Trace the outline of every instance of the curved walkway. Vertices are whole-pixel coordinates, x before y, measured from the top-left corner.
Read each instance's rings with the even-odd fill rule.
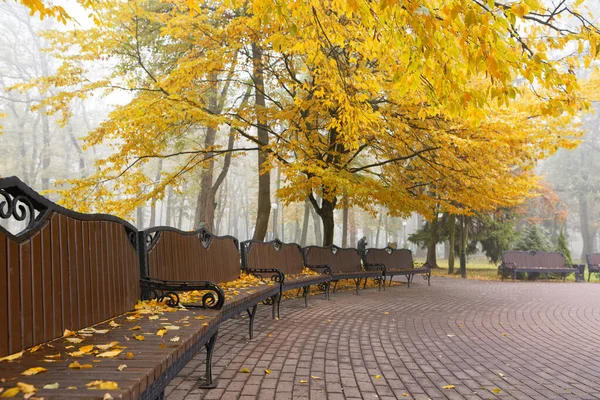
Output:
[[[258,310],[254,341],[247,342],[245,318],[235,318],[221,328],[213,361],[217,388],[208,391],[194,388],[196,381],[204,371],[203,358],[194,359],[172,383],[167,392],[169,400],[184,399],[405,399],[487,399],[494,398],[527,399],[600,399],[600,285],[581,283],[494,282],[433,278],[431,287],[416,277],[414,287],[398,286],[379,292],[365,289],[358,297],[349,292],[333,294],[329,302],[319,296],[311,298],[312,306],[304,310],[302,300],[283,300],[281,321],[271,321],[268,306]],[[249,373],[241,372],[246,367]]]

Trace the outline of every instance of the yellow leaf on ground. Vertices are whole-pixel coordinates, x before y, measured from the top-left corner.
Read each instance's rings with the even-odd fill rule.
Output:
[[[305,384],[309,382],[306,380],[300,380],[301,385],[302,384]]]
[[[241,369],[240,372],[245,373],[250,373],[250,370],[249,369],[244,367],[244,368]]]
[[[119,342],[115,341],[114,341],[104,345],[96,345],[97,348],[101,350],[107,350],[112,348],[119,344]]]
[[[149,320],[156,320],[160,317],[157,315],[153,315],[149,317]]]
[[[508,336],[508,334],[506,333],[502,333],[502,336]]]
[[[41,367],[32,367],[34,368],[30,368],[20,374],[23,375],[30,376],[32,375],[36,375],[42,372],[48,371],[46,370],[48,369]]]
[[[141,328],[141,326],[137,325],[139,326],[135,326],[129,329],[131,331],[140,330]]]
[[[27,384],[20,382],[18,382],[17,385],[19,388],[24,394],[35,393],[37,390],[33,385]]]
[[[139,341],[144,341],[145,339],[144,335],[139,335],[133,334],[133,338]]]
[[[63,337],[67,337],[76,336],[76,333],[73,331],[68,330],[70,329],[65,329],[64,334],[63,332]]]
[[[87,345],[79,348],[79,351],[83,353],[87,353],[91,352],[94,348],[94,345]]]
[[[272,372],[268,369],[266,369],[264,370],[265,374],[269,374]]]
[[[24,352],[22,351],[17,353],[0,358],[0,361],[12,361],[19,358],[23,355]]]
[[[109,323],[109,327],[110,326],[114,328],[122,326],[121,325],[117,323],[113,320],[112,319]]]
[[[81,364],[77,361],[75,361],[69,364],[69,368],[74,369],[85,369],[92,368],[94,367],[90,364]]]
[[[132,352],[127,352],[126,354],[126,358],[129,359],[133,358],[134,356]]]
[[[95,333],[104,334],[105,334],[109,331],[106,329],[102,330],[95,330]]]
[[[114,398],[109,394],[111,393],[105,393],[103,399],[104,400],[111,400]]]
[[[164,326],[165,329],[170,330],[178,330],[181,328],[178,326],[172,325],[171,325]]]
[[[162,337],[167,333],[167,329],[163,328],[162,328],[157,332],[157,336]]]
[[[123,350],[124,349],[114,349],[116,350],[112,350],[101,353],[96,355],[97,357],[110,358],[115,357],[120,354]]]
[[[85,353],[81,351],[77,351],[73,352],[67,353],[69,356],[74,357],[82,357],[82,356],[87,353]]]
[[[20,393],[20,388],[18,387],[15,387],[8,389],[2,393],[1,397],[6,398],[11,398],[15,396]]]
[[[40,349],[42,345],[41,344],[36,346],[35,346],[29,349],[30,353],[33,353]]]
[[[312,379],[322,379],[318,376],[311,376]]]
[[[444,389],[454,389],[455,387],[455,385],[446,385],[441,387]]]
[[[120,371],[121,371],[127,367],[127,365],[126,364],[122,364],[117,368],[119,372]]]
[[[42,387],[45,389],[58,389],[60,385],[59,384],[58,382],[52,384],[48,384]]]
[[[172,342],[177,342],[181,339],[180,338],[179,336],[176,336],[172,338],[169,340]]]
[[[496,387],[491,390],[491,391],[496,394],[499,394],[503,391],[499,388]]]
[[[61,354],[59,353],[52,355],[46,355],[45,358],[60,358],[61,356]]]
[[[198,320],[202,320],[206,318],[202,315],[198,315],[200,316],[193,317]]]
[[[82,340],[84,339],[78,338],[73,337],[71,338],[66,338],[67,341],[71,343],[78,344],[84,341]]]
[[[206,323],[203,323],[202,326],[207,326],[210,324]]]
[[[78,388],[75,386],[70,386],[66,388],[69,390],[75,390]]]
[[[383,376],[380,375],[375,375],[375,379],[379,379]]]
[[[115,382],[109,381],[98,380],[87,383],[86,386],[88,389],[97,390],[118,390],[119,388],[117,383]]]
[[[408,397],[409,395],[406,393],[402,393],[403,398],[404,397]]]
[[[389,315],[389,312],[384,312],[384,315]]]

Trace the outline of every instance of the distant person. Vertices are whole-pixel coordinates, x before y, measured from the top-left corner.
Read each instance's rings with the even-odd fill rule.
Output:
[[[364,256],[366,252],[367,243],[367,239],[364,235],[358,242],[357,245],[357,249],[360,255],[363,256]]]

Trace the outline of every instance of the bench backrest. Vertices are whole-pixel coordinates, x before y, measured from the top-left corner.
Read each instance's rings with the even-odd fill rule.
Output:
[[[292,243],[284,243],[278,240],[268,242],[264,242],[249,240],[241,243],[242,262],[243,268],[258,269],[278,269],[287,275],[299,274],[303,271],[304,263],[301,248],[298,244]]]
[[[366,250],[365,260],[367,264],[382,264],[388,269],[407,269],[414,268],[412,253],[409,249],[394,249],[387,247],[382,249],[374,248],[370,248]]]
[[[78,330],[133,310],[140,294],[139,279],[139,263],[136,248],[137,232],[133,226],[118,218],[101,214],[89,215],[72,212],[53,203],[36,193],[16,177],[0,179],[0,287],[0,357],[62,336],[65,329]]]
[[[588,266],[593,265],[600,265],[600,253],[593,253],[591,254],[587,254],[586,257]]]
[[[537,268],[542,269],[555,268],[557,269],[566,267],[566,262],[563,254],[559,252],[545,252],[532,250],[530,251],[504,251],[502,254],[502,260],[505,265],[513,264],[517,267],[526,268]]]
[[[158,227],[140,232],[140,242],[145,243],[146,254],[141,256],[143,263],[141,273],[142,277],[166,280],[191,281],[210,281],[214,283],[230,282],[239,278],[241,270],[238,240],[231,236],[216,236],[204,229],[192,232],[186,232],[167,227]]]
[[[328,265],[330,268],[332,273],[353,272],[358,272],[362,270],[361,258],[357,250],[352,248],[340,248],[336,246],[330,246],[326,247],[318,246],[308,246],[303,249],[305,263],[308,265]]]

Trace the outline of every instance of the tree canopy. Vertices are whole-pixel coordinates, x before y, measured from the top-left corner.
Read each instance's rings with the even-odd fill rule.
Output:
[[[88,146],[109,142],[115,155],[98,163],[95,175],[72,181],[64,204],[87,211],[101,204],[102,210],[126,216],[142,202],[163,194],[165,187],[224,154],[259,150],[269,157],[264,169],[280,166],[286,182],[277,195],[286,202],[303,201],[308,197],[325,224],[325,245],[333,241],[333,211],[343,195],[349,204],[371,209],[374,204],[384,205],[394,216],[416,211],[428,217],[440,211],[462,214],[516,205],[529,195],[538,182],[531,171],[536,162],[562,148],[573,148],[580,134],[575,117],[590,106],[580,91],[574,69],[588,67],[600,50],[598,30],[579,1],[551,6],[536,0],[509,2],[462,0],[438,1],[341,0],[317,1],[224,0],[218,1],[148,0],[132,2],[104,1],[93,7],[101,22],[90,28],[47,33],[53,55],[64,61],[57,74],[18,87],[23,91],[33,86],[55,93],[39,104],[68,118],[70,102],[97,92],[127,92],[132,100],[116,108],[105,122],[85,138]],[[153,190],[140,197],[140,186],[154,182],[142,167],[155,157],[166,160],[163,172]],[[236,146],[221,140],[206,148],[200,139],[209,128],[234,137]],[[264,94],[265,105],[242,100],[248,90]],[[257,53],[264,73],[264,86],[256,84]],[[98,62],[111,64],[110,72],[101,76],[94,71]],[[257,128],[264,127],[272,140],[267,144],[256,136]]]

